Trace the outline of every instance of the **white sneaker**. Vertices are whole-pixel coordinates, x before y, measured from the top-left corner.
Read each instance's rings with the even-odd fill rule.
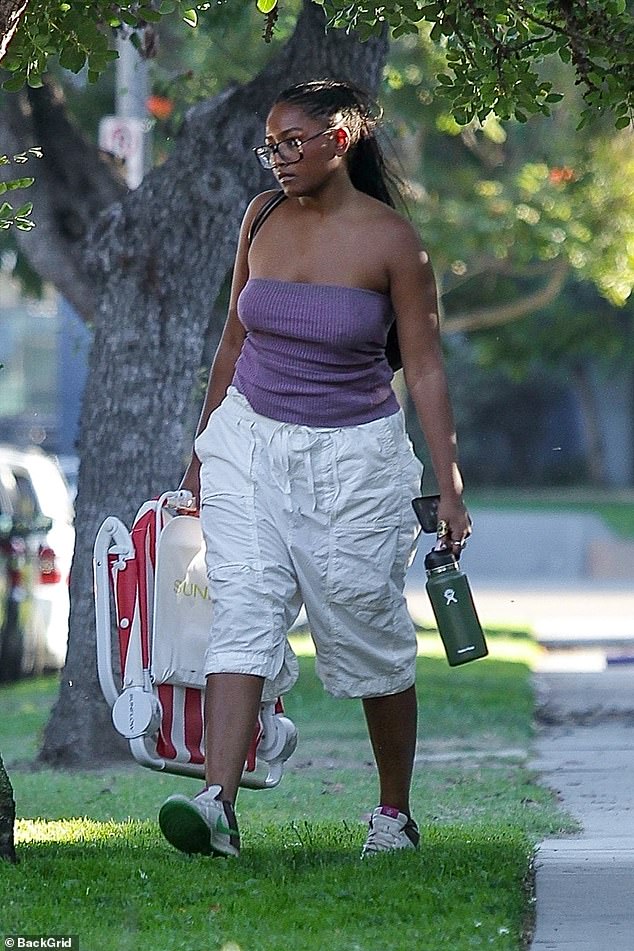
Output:
[[[418,848],[420,835],[416,822],[410,817],[394,808],[387,806],[379,806],[373,811],[369,823],[369,832],[361,854],[362,858],[375,853],[405,849]]]
[[[192,799],[180,794],[171,795],[161,807],[158,818],[161,830],[168,842],[180,851],[190,854],[218,855],[238,857],[240,848],[240,838],[234,810],[231,803],[220,798],[222,791],[221,786],[211,786],[198,794]]]

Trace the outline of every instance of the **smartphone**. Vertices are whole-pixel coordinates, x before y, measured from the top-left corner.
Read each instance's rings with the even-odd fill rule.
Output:
[[[424,533],[432,534],[436,534],[438,521],[438,508],[440,497],[439,495],[428,495],[412,499],[412,505]]]

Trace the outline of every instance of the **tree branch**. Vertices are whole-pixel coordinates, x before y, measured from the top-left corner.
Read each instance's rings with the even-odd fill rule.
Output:
[[[568,273],[568,266],[566,262],[559,260],[554,265],[551,275],[545,284],[537,290],[521,298],[496,307],[484,308],[449,315],[443,322],[442,330],[445,334],[485,329],[519,319],[546,306],[556,298],[561,291]]]
[[[518,264],[508,260],[500,260],[488,255],[483,255],[479,257],[469,259],[468,270],[464,275],[456,275],[452,272],[443,275],[443,296],[445,297],[481,275],[499,275],[517,279],[532,279],[542,277],[548,277],[552,274],[553,266],[552,261],[536,261],[525,264]]]
[[[0,62],[7,53],[8,46],[20,24],[21,19],[25,12],[28,4],[28,0],[0,0]]]
[[[114,162],[85,138],[67,116],[62,90],[49,79],[41,89],[30,89],[6,95],[0,118],[0,140],[4,152],[19,152],[37,146],[42,148],[43,158],[38,162],[35,182],[29,191],[29,199],[34,202],[36,228],[22,236],[16,235],[21,250],[42,279],[52,282],[85,320],[92,319],[94,312],[94,289],[82,264],[79,248],[99,212],[124,196],[128,191]]]

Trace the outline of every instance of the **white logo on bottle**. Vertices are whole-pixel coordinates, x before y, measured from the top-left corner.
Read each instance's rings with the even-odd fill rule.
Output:
[[[448,588],[443,592],[444,598],[445,596],[447,607],[451,603],[458,603],[456,596],[455,597],[455,592],[453,588]]]

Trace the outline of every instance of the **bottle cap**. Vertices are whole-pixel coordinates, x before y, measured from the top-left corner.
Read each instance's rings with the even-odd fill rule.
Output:
[[[448,549],[440,550],[433,548],[425,557],[425,570],[432,571],[441,568],[449,568],[457,567],[457,562],[455,557]]]

